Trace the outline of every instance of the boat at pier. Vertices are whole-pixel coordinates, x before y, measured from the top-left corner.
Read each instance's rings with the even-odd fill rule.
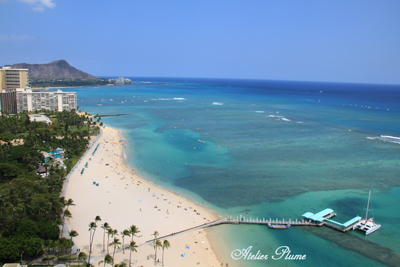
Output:
[[[271,228],[278,229],[286,229],[290,227],[292,225],[288,224],[282,224],[284,225],[278,224],[269,224],[267,225]]]
[[[367,205],[365,211],[365,215],[363,220],[362,220],[353,227],[353,231],[357,229],[365,232],[366,235],[368,235],[379,229],[381,226],[380,224],[376,224],[373,219],[374,218],[368,218],[368,213],[370,205],[370,200],[371,192],[370,190]]]

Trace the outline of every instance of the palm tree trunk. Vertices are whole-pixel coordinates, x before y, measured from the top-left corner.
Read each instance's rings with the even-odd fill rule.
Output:
[[[63,215],[62,221],[63,225],[62,223],[62,229],[60,233],[60,239],[62,237],[64,226],[64,217]]]
[[[164,266],[164,249],[163,247],[162,258],[162,266]]]
[[[109,254],[109,236],[110,236],[108,233],[108,237],[107,248],[107,254]]]
[[[69,262],[69,266],[71,266],[71,262],[70,264],[72,253],[72,246],[70,249],[70,256],[68,262]]]
[[[132,251],[130,250],[129,264],[129,267],[131,267],[131,255]]]
[[[92,232],[90,229],[90,247],[89,251],[88,264],[90,264],[91,252],[92,237],[91,231]]]
[[[105,250],[105,245],[104,247],[105,243],[105,230],[104,228],[103,239],[103,253]]]
[[[114,259],[116,246],[114,246],[113,258],[113,262],[114,264]]]

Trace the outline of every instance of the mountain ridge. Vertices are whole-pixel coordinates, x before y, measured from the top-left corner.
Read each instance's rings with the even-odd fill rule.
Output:
[[[62,59],[63,60],[55,60],[49,63],[43,64],[35,64],[19,63],[11,65],[12,68],[29,69],[29,78],[38,79],[100,79],[97,77],[89,74],[83,71],[77,69],[69,64],[66,60]]]

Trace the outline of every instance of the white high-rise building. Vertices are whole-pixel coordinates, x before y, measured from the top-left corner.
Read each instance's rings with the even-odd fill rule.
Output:
[[[17,112],[28,111],[44,110],[59,111],[76,109],[77,105],[76,96],[76,92],[62,92],[60,89],[55,92],[50,92],[46,90],[39,92],[34,92],[29,88],[24,89],[17,89],[17,96],[16,94],[17,102]]]
[[[43,91],[34,91],[28,87],[24,89],[20,88],[12,90],[3,89],[0,95],[0,109],[1,109],[10,113],[18,113],[24,111],[48,110],[53,111],[59,111],[76,109],[77,105],[76,92],[62,92],[60,89],[55,92]]]

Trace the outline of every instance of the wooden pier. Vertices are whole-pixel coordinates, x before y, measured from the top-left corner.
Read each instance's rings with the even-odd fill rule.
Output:
[[[236,219],[230,218],[221,219],[209,222],[190,228],[182,230],[178,232],[172,233],[171,234],[159,237],[157,239],[162,239],[183,233],[195,230],[199,230],[204,228],[209,227],[225,224],[248,224],[267,225],[267,226],[272,224],[276,225],[278,224],[282,225],[289,224],[293,226],[321,226],[325,223],[319,223],[319,224],[311,222],[307,220],[302,219],[300,220],[296,219],[294,220],[290,219],[286,220],[284,219],[280,220],[276,218],[274,220],[270,218],[268,219],[262,218],[264,219],[254,218],[237,217]],[[145,243],[149,243],[154,241],[155,239],[152,239],[145,242]]]
[[[330,222],[325,220],[320,222],[311,220],[306,218],[300,219],[277,219],[268,218],[270,219],[261,218],[246,218],[241,215],[234,218],[229,218],[221,219],[209,222],[190,228],[186,229],[157,238],[158,239],[162,239],[183,233],[191,231],[224,224],[243,224],[266,225],[268,226],[273,225],[280,225],[303,226],[327,226],[341,232],[345,232],[351,230],[354,224],[344,227],[340,227],[335,225],[333,221]],[[325,217],[327,219],[332,217],[337,214],[333,213]],[[152,239],[145,242],[146,243],[152,242],[156,239]]]
[[[268,218],[270,219],[266,219],[252,218],[238,217],[235,219],[232,218],[228,219],[223,219],[212,222],[215,223],[212,225],[225,224],[252,224],[265,225],[269,225],[273,224],[276,225],[284,225],[289,224],[295,226],[320,226],[324,225],[322,223],[318,224],[318,223],[311,222],[308,220],[301,219],[301,220],[297,219],[293,220],[294,219],[277,219],[279,218],[274,219]]]

